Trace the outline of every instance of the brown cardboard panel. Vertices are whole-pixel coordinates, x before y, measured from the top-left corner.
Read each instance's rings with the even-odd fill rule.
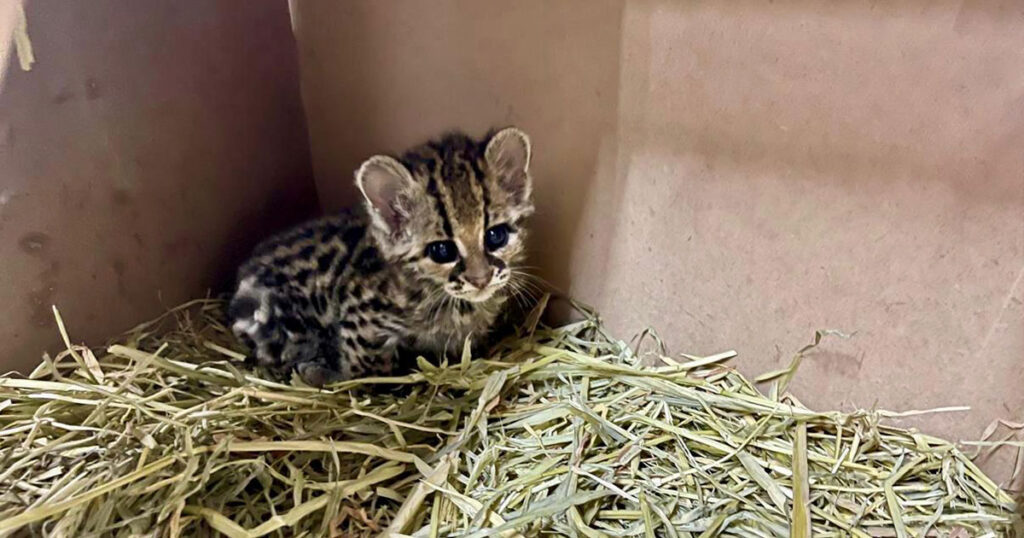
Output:
[[[806,363],[793,389],[811,407],[912,409],[964,404],[973,411],[912,419],[909,423],[950,438],[975,438],[993,418],[1024,419],[1024,71],[1024,15],[1018,2],[679,2],[666,0],[474,2],[436,2],[295,2],[304,96],[309,118],[315,171],[323,204],[330,209],[352,201],[351,172],[370,152],[397,150],[446,128],[462,127],[478,133],[495,124],[517,123],[534,136],[538,206],[534,262],[543,276],[599,307],[620,335],[627,335],[653,323],[675,350],[701,354],[736,348],[739,368],[750,375],[777,368],[820,327],[856,332],[853,339],[830,341]],[[998,461],[987,467],[1005,477]]]
[[[31,72],[22,72],[12,57],[0,93],[0,265],[0,370],[32,367],[44,349],[54,350],[59,340],[50,307],[59,306],[75,340],[97,343],[188,298],[200,296],[230,280],[234,264],[264,233],[316,210],[307,139],[299,95],[296,55],[285,1],[233,3],[196,0],[170,2],[33,0],[26,5],[28,28],[37,61]]]

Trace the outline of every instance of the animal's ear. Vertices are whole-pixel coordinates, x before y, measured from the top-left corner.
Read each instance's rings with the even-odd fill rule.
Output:
[[[356,174],[356,183],[363,195],[374,225],[378,227],[388,236],[396,238],[405,232],[412,210],[410,206],[416,186],[408,169],[395,159],[387,156],[375,156],[362,163]]]
[[[532,187],[529,169],[531,154],[531,146],[529,138],[524,132],[515,128],[506,128],[493,135],[488,142],[485,151],[485,157],[489,165],[496,175],[499,185],[517,202],[524,202],[529,199]]]

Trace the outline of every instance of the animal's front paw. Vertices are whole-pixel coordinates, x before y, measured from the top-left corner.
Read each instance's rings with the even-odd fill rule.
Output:
[[[303,381],[310,385],[318,388],[322,388],[326,385],[344,380],[344,375],[336,370],[317,363],[304,362],[296,365],[295,370]]]

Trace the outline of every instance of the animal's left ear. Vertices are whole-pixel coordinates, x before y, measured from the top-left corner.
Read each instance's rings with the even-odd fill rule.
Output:
[[[356,173],[356,184],[363,195],[373,224],[383,233],[383,237],[396,240],[409,232],[409,225],[417,192],[417,187],[408,169],[392,157],[378,155],[371,158],[362,164]]]
[[[506,128],[493,135],[488,142],[485,151],[485,159],[495,174],[499,184],[510,196],[515,201],[521,203],[528,201],[532,190],[531,178],[529,172],[529,168],[531,156],[531,144],[528,136],[517,128]]]

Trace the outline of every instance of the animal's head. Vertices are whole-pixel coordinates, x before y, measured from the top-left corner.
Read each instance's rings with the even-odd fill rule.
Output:
[[[372,221],[372,233],[384,257],[395,263],[401,263],[421,277],[434,282],[452,297],[473,302],[486,301],[511,282],[515,265],[524,258],[526,233],[523,222],[533,211],[530,172],[531,145],[528,137],[516,128],[505,128],[478,141],[461,134],[451,134],[411,150],[398,159],[387,156],[374,156],[361,165],[356,175],[356,183],[362,193]]]

